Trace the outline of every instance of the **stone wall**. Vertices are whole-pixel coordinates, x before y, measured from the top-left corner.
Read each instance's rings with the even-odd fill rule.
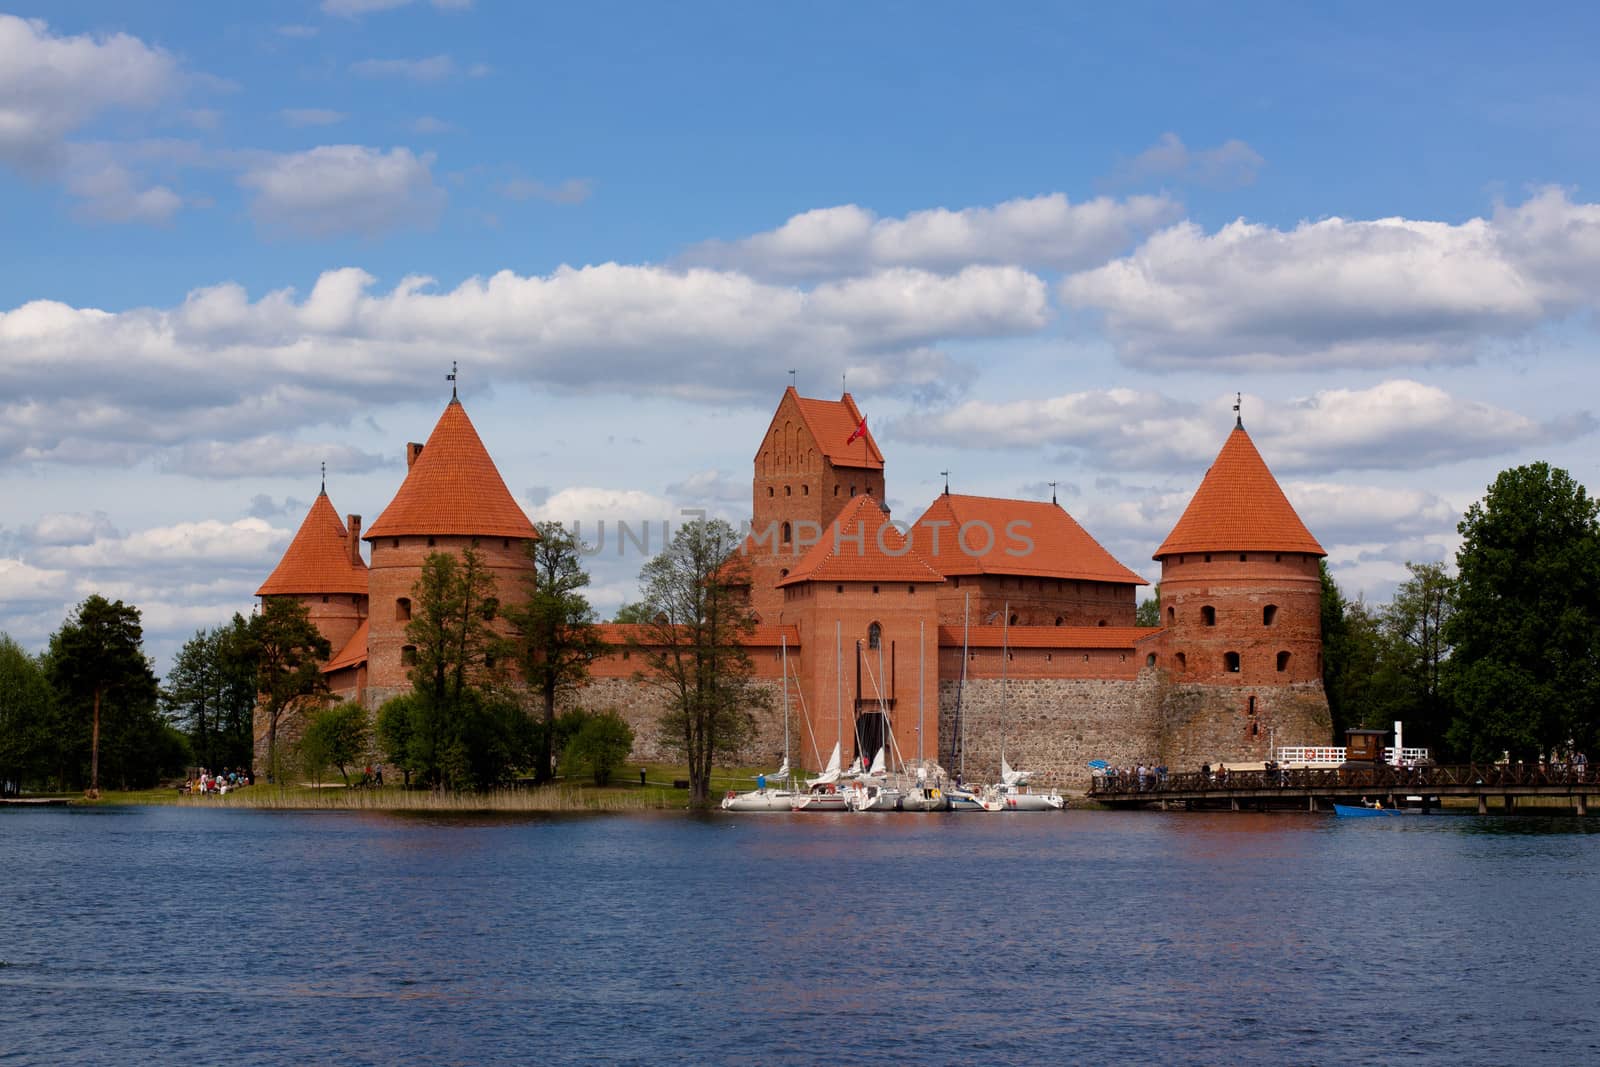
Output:
[[[1269,758],[1273,749],[1287,746],[1331,744],[1332,725],[1328,705],[1320,681],[1280,687],[1221,686],[1179,683],[1161,686],[1159,704],[1161,761],[1172,770],[1196,770],[1202,763],[1263,761]]]
[[[629,761],[680,763],[682,756],[661,733],[660,722],[667,705],[666,694],[654,686],[627,678],[597,678],[582,688],[565,695],[557,712],[579,707],[595,712],[610,710],[617,712],[634,730],[635,740]],[[784,725],[780,681],[754,681],[753,688],[768,694],[768,707],[750,709],[753,729],[746,743],[734,752],[717,754],[718,764],[765,766],[774,770],[784,756]],[[800,764],[802,723],[792,709],[790,722],[792,763]]]

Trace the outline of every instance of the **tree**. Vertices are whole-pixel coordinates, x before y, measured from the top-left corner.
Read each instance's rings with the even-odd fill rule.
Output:
[[[43,783],[59,765],[59,728],[50,685],[44,664],[4,633],[0,633],[0,783],[10,783],[9,789],[19,790],[27,783]]]
[[[542,700],[544,726],[534,770],[537,781],[546,782],[553,776],[551,742],[558,696],[581,685],[588,678],[590,665],[605,649],[591,606],[580,591],[591,581],[581,564],[581,543],[557,522],[544,522],[537,526],[539,537],[527,544],[527,553],[534,568],[526,580],[526,602],[507,613],[515,631],[516,656],[523,679]]]
[[[378,740],[385,759],[403,772],[403,785],[409,789],[411,776],[415,767],[413,750],[415,723],[421,713],[421,699],[414,691],[391,698],[379,708],[376,727]]]
[[[711,772],[716,754],[737,744],[751,729],[750,709],[766,704],[766,694],[751,684],[752,662],[743,642],[754,630],[755,620],[740,597],[740,585],[749,583],[736,532],[724,521],[700,519],[678,528],[668,548],[645,564],[641,574],[646,621],[639,624],[638,636],[630,641],[646,665],[640,677],[666,695],[669,707],[661,722],[662,732],[687,759],[692,805],[707,805]]]
[[[578,732],[565,746],[562,757],[563,772],[567,775],[584,768],[590,770],[596,785],[608,785],[612,771],[624,762],[631,751],[634,740],[634,730],[614,711],[608,710],[587,716]]]
[[[620,604],[614,615],[612,621],[619,624],[638,624],[648,622],[649,618],[646,605],[638,602]]]
[[[1482,500],[1471,506],[1458,527],[1463,539],[1458,552],[1454,611],[1444,623],[1443,637],[1452,650],[1441,676],[1442,689],[1459,710],[1448,734],[1452,746],[1475,759],[1496,758],[1508,750],[1514,758],[1530,759],[1566,747],[1570,740],[1587,746],[1597,739],[1594,707],[1600,696],[1600,664],[1595,659],[1600,636],[1600,526],[1597,505],[1567,472],[1540,462],[1501,472]]]
[[[196,759],[207,768],[246,766],[252,764],[252,717],[257,698],[255,668],[250,652],[249,623],[237,613],[228,625],[197,632],[179,651],[166,677],[161,699],[170,718],[186,730]]]
[[[1158,583],[1152,587],[1150,598],[1136,604],[1135,625],[1142,627],[1157,627],[1161,626],[1160,609],[1160,585]]]
[[[279,773],[277,738],[279,727],[286,720],[321,704],[326,695],[326,684],[319,667],[331,654],[331,645],[311,621],[306,607],[297,601],[282,597],[268,597],[263,600],[262,611],[250,620],[247,653],[255,664],[256,684],[267,721],[267,773],[270,781],[276,781]]]
[[[489,624],[499,614],[494,578],[485,566],[479,552],[464,547],[459,558],[451,553],[431,552],[424,560],[421,575],[413,587],[414,614],[406,629],[407,640],[415,650],[415,662],[409,674],[415,690],[439,708],[448,708],[458,702],[469,687],[486,681],[490,665],[501,642]]]
[[[1454,581],[1441,563],[1406,563],[1411,577],[1400,585],[1381,618],[1385,659],[1379,669],[1378,686],[1386,694],[1387,717],[1406,722],[1408,735],[1422,738],[1438,749],[1444,743],[1453,712],[1442,690],[1442,675],[1451,650],[1443,635],[1454,608]]]
[[[1343,700],[1343,682],[1346,675],[1345,667],[1347,626],[1346,621],[1346,602],[1325,560],[1319,560],[1319,573],[1321,590],[1320,607],[1320,623],[1323,652],[1323,680],[1324,692],[1329,704],[1331,721],[1335,738],[1340,737],[1349,724]]]
[[[330,764],[337,769],[348,787],[348,768],[367,760],[370,748],[370,732],[366,710],[358,704],[346,702],[318,711],[311,720],[301,740],[301,753],[308,770],[318,773]]]
[[[90,720],[88,794],[99,796],[102,719],[109,698],[115,695],[120,742],[140,740],[140,718],[152,718],[157,690],[155,675],[142,649],[142,628],[138,609],[94,594],[84,600],[51,639],[49,657],[51,682],[66,706],[86,712]],[[126,780],[128,768],[126,745],[117,745],[121,776]]]

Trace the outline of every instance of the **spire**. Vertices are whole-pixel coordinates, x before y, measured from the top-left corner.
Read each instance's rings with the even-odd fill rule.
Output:
[[[1295,552],[1324,556],[1325,551],[1302,522],[1242,426],[1234,427],[1177,524],[1154,555],[1155,559],[1186,552]]]
[[[797,369],[791,369],[787,372],[791,379],[790,388],[796,388],[797,382]]]
[[[326,461],[321,461],[321,485],[319,495],[326,496]]]
[[[537,536],[532,524],[511,495],[459,400],[452,398],[416,458],[393,499],[364,535],[364,540],[409,535],[453,535],[532,539]]]
[[[347,529],[324,492],[318,496],[277,566],[257,591],[256,596],[292,594],[367,594],[368,588],[366,564],[351,555]]]
[[[1051,503],[1054,504],[1058,504],[1057,495],[1057,481],[1051,481],[1047,483],[1052,490]]]
[[[1236,402],[1233,408],[1236,418],[1236,429],[1243,429],[1241,409],[1242,403],[1242,393],[1236,393]]]
[[[458,370],[457,361],[452,360],[452,370],[446,380],[452,383],[452,401],[457,401],[458,399],[456,383]]]
[[[950,495],[949,478],[950,471],[947,469],[940,472],[944,479],[944,484],[943,495]]]

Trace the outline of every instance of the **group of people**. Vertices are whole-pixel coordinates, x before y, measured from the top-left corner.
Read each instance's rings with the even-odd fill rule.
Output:
[[[1167,779],[1168,769],[1165,765],[1154,765],[1141,762],[1132,767],[1117,768],[1113,767],[1107,768],[1102,772],[1107,781],[1106,788],[1115,791],[1136,790],[1141,792],[1158,788]]]
[[[223,795],[243,787],[253,784],[253,776],[247,770],[240,768],[214,774],[202,767],[197,774],[186,779],[179,789],[180,795]]]

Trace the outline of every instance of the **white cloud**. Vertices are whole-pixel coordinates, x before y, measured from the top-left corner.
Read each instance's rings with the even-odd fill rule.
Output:
[[[65,138],[107,110],[149,108],[176,88],[179,78],[177,63],[165,52],[127,34],[54,36],[45,22],[0,13],[0,161],[31,174],[43,174],[62,164]]]
[[[280,110],[279,115],[284,122],[293,127],[320,127],[338,124],[348,117],[346,113],[324,108],[293,108]]]
[[[1429,535],[1439,536],[1451,532],[1460,518],[1460,510],[1435,494],[1426,490],[1326,483],[1328,482],[1282,482],[1282,488],[1302,520],[1324,546],[1366,542],[1392,542]]]
[[[1543,422],[1484,403],[1455,397],[1436,387],[1401,378],[1363,389],[1331,389],[1281,404],[1246,397],[1247,428],[1275,471],[1359,469],[1413,469],[1503,454],[1527,446],[1566,441],[1593,431],[1596,420],[1586,411]],[[1184,470],[1209,461],[1220,447],[1233,397],[1217,397],[1204,404],[1176,400],[1154,392],[1112,389],[1006,402],[971,400],[940,412],[920,413],[888,427],[889,437],[985,448],[1064,448],[1090,455],[1097,464],[1113,469]]]
[[[710,503],[747,503],[751,497],[750,480],[738,478],[715,468],[697,472],[666,487],[666,493],[687,504],[698,501]]]
[[[1600,205],[1571,203],[1560,190],[1547,190],[1517,207],[1458,224],[1393,218],[1361,222],[1336,218],[1302,223],[1289,232],[1239,220],[1210,235],[1189,221],[1151,235],[1132,255],[1064,279],[1060,294],[1068,305],[1102,314],[1106,330],[1124,361],[1141,367],[1277,370],[1463,362],[1473,359],[1487,340],[1521,335],[1540,324],[1594,303],[1600,272]]]
[[[532,179],[516,178],[505,182],[501,187],[501,193],[505,198],[516,201],[538,199],[554,203],[571,205],[583,203],[592,195],[593,183],[590,179],[567,179],[555,187]]]
[[[69,594],[72,584],[69,574],[64,570],[41,569],[14,558],[0,558],[0,604],[8,605],[8,612],[18,605],[54,602]]]
[[[1103,197],[1074,205],[1064,194],[1057,193],[954,211],[942,208],[913,212],[902,218],[882,218],[855,204],[813,210],[792,217],[780,228],[731,242],[706,242],[690,248],[682,258],[689,263],[737,267],[759,275],[780,278],[814,278],[851,274],[887,267],[912,267],[942,271],[959,269],[972,264],[1008,264],[1055,269],[1077,269],[1105,262],[1140,236],[1179,217],[1179,205],[1164,197],[1139,196],[1121,200]]]
[[[64,546],[90,543],[98,538],[114,538],[120,536],[105,512],[80,513],[51,513],[42,516],[22,532],[24,540],[36,546]]]
[[[269,434],[232,442],[214,441],[193,442],[162,453],[159,465],[162,470],[204,478],[230,478],[243,477],[255,479],[280,475],[299,475],[308,479],[316,474],[321,464],[326,462],[330,470],[346,474],[362,473],[380,468],[390,462],[388,458],[345,445],[293,440],[277,434]]]
[[[418,156],[405,147],[386,151],[355,145],[328,145],[289,155],[276,156],[249,169],[239,179],[239,183],[256,194],[249,211],[265,230],[307,237],[324,237],[347,234],[373,236],[393,229],[432,227],[444,205],[446,193],[434,183],[431,168],[435,156],[429,153]]]
[[[194,291],[178,307],[110,312],[39,300],[0,314],[0,455],[29,460],[127,465],[158,449],[199,441],[237,441],[347,418],[352,392],[374,407],[411,394],[419,374],[434,375],[444,360],[458,359],[487,376],[552,388],[723,401],[761,396],[800,359],[823,381],[849,368],[853,385],[907,393],[957,382],[966,371],[930,346],[947,337],[1002,336],[1036,328],[1047,314],[1040,280],[1013,268],[977,267],[949,277],[897,271],[811,290],[763,284],[735,273],[606,264],[525,277],[506,271],[438,292],[426,278],[406,278],[387,292],[374,291],[374,278],[359,269],[328,271],[305,296],[278,290],[254,300],[233,283]]]
[[[68,191],[79,200],[74,212],[80,220],[111,223],[142,223],[158,225],[168,223],[183,204],[182,197],[166,186],[156,185],[140,188],[136,177],[123,167],[112,165],[90,172],[75,174],[67,182]]]
[[[447,53],[415,59],[368,59],[351,64],[351,71],[361,77],[379,78],[396,77],[420,83],[436,83],[453,77],[459,72],[456,63]]]
[[[1167,132],[1154,144],[1118,168],[1114,181],[1124,185],[1141,183],[1150,179],[1164,179],[1216,188],[1231,188],[1252,185],[1265,160],[1244,141],[1233,139],[1211,149],[1189,149],[1175,133]]]
[[[41,547],[32,554],[40,563],[70,569],[88,568],[117,570],[136,569],[141,572],[151,569],[183,572],[196,565],[259,568],[265,563],[264,577],[286,546],[292,534],[288,530],[278,529],[259,518],[246,518],[229,523],[213,520],[186,522],[143,530],[121,537],[101,536],[88,543]]]

